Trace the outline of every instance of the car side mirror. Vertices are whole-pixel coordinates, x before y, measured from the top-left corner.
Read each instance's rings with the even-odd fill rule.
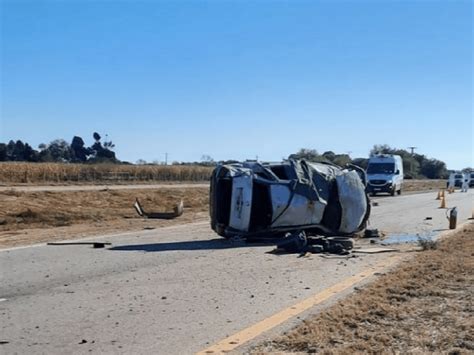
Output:
[[[396,170],[395,175],[399,175],[400,174],[400,170]]]

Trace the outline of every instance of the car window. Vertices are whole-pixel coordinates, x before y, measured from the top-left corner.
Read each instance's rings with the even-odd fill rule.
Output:
[[[393,174],[394,172],[394,167],[395,167],[394,163],[372,163],[368,165],[367,173],[370,174]]]

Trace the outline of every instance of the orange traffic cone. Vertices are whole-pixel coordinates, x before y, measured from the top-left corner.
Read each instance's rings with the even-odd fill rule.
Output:
[[[443,187],[441,190],[441,198],[443,198],[444,200],[445,196],[445,190]]]
[[[445,198],[442,198],[441,200],[441,204],[439,208],[442,209],[446,208],[446,203]]]
[[[439,190],[437,195],[436,200],[440,200],[441,198],[441,190]]]

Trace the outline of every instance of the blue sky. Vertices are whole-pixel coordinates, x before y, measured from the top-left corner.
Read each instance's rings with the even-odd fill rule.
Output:
[[[350,152],[352,157],[366,157],[372,145],[385,143],[400,148],[418,146],[417,152],[443,160],[452,170],[474,165],[472,101],[472,1],[253,1],[1,1],[1,103],[0,140],[21,139],[35,146],[59,138],[71,140],[74,135],[81,135],[88,144],[92,143],[92,131],[107,135],[116,145],[117,156],[123,160],[163,160],[166,151],[170,161],[195,161],[205,153],[217,160],[254,158],[278,160],[303,147],[323,151]]]

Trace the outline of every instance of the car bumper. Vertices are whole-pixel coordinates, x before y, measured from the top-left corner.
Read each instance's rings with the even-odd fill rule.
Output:
[[[380,192],[384,192],[388,193],[392,192],[393,188],[393,185],[391,184],[379,185],[374,185],[368,184],[367,187],[367,192],[369,193]]]

